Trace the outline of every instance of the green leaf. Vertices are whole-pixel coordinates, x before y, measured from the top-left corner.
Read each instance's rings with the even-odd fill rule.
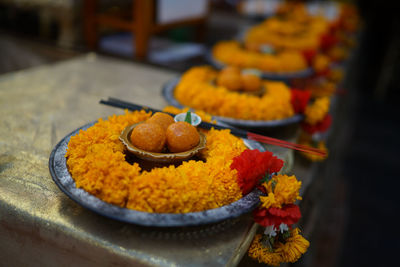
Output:
[[[266,183],[268,183],[269,182],[271,178],[268,172],[266,172],[262,179],[260,181],[261,184],[265,182]]]
[[[290,236],[290,232],[288,231],[284,231],[282,235],[283,239],[286,241]]]
[[[277,182],[278,181],[272,180],[271,184],[272,190],[273,193],[277,184]]]
[[[261,238],[260,243],[269,250],[270,253],[274,252],[274,246],[275,238],[273,237],[268,237],[268,236],[263,234],[263,236]]]
[[[191,113],[189,110],[186,114],[185,121],[186,122],[190,124],[191,124],[192,120],[191,117]]]

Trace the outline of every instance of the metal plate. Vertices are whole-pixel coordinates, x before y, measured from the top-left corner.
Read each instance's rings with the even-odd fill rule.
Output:
[[[311,77],[314,73],[313,68],[309,67],[305,69],[300,71],[286,72],[262,72],[261,70],[261,76],[263,79],[267,79],[271,80],[288,82],[292,79],[306,78]],[[211,52],[206,53],[206,59],[211,65],[217,69],[222,69],[227,65],[223,63],[214,58]]]
[[[231,125],[239,127],[258,128],[265,128],[285,126],[293,124],[298,123],[303,120],[304,116],[300,114],[297,114],[293,116],[285,119],[264,121],[260,120],[244,120],[218,116],[213,116],[213,119]],[[179,82],[180,76],[169,81],[164,85],[162,89],[162,93],[167,102],[172,105],[178,108],[183,108],[184,106],[175,99],[174,92],[175,88]]]
[[[124,222],[146,226],[167,227],[174,227],[202,225],[214,223],[238,217],[253,210],[259,203],[259,197],[261,193],[257,188],[239,200],[228,205],[219,208],[207,210],[200,212],[194,212],[177,214],[167,213],[152,213],[136,211],[131,209],[123,208],[107,203],[92,195],[82,189],[76,187],[75,182],[67,168],[65,155],[70,138],[79,133],[79,130],[85,130],[96,123],[92,122],[77,129],[63,138],[54,148],[51,153],[49,160],[49,170],[54,181],[61,190],[70,198],[82,206],[90,210],[107,217]],[[261,151],[265,151],[264,147],[259,143],[249,140],[244,140],[247,147],[251,149],[258,149]]]

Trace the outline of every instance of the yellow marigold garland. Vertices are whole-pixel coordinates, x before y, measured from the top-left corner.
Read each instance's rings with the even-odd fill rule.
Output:
[[[245,38],[245,43],[249,46],[258,46],[268,44],[278,49],[303,50],[318,49],[320,44],[320,39],[321,35],[327,32],[329,28],[329,24],[327,20],[321,16],[311,16],[307,14],[305,10],[302,12],[297,12],[296,15],[287,16],[285,20],[283,20],[277,17],[272,17],[257,25],[250,28],[247,32]]]
[[[297,200],[301,200],[301,197],[299,195],[299,190],[301,186],[301,181],[298,181],[295,176],[280,175],[272,176],[272,179],[267,182],[262,184],[268,192],[268,196],[261,196],[260,199],[262,203],[261,206],[265,208],[275,207],[280,208],[285,204],[292,204]]]
[[[328,70],[331,63],[331,61],[329,57],[323,54],[317,54],[314,58],[312,64],[312,66],[316,73],[318,73]]]
[[[262,263],[274,266],[278,266],[284,262],[295,262],[306,252],[310,243],[299,234],[300,229],[291,227],[300,219],[301,214],[298,206],[294,204],[297,200],[301,200],[299,193],[301,183],[295,176],[279,175],[275,175],[265,180],[262,185],[265,189],[267,196],[260,196],[261,204],[254,212],[254,218],[256,222],[265,228],[264,233],[256,235],[248,251],[250,257]]]
[[[308,159],[312,161],[319,162],[325,160],[328,156],[329,152],[325,142],[324,140],[317,141],[313,141],[312,136],[304,132],[303,131],[298,140],[298,144],[304,145],[317,148],[325,152],[326,152],[326,156],[322,156],[301,152],[299,152],[301,155]]]
[[[297,261],[307,250],[310,244],[306,239],[299,234],[300,230],[296,228],[290,231],[290,236],[285,243],[279,242],[275,243],[276,249],[272,249],[267,246],[263,244],[262,240],[263,236],[261,234],[257,234],[249,248],[248,253],[250,257],[257,260],[258,262],[267,264],[273,266],[278,266],[284,262],[289,262],[293,263]]]
[[[326,152],[326,156],[321,156],[307,153],[301,152],[300,153],[305,157],[312,161],[324,161],[328,156],[328,150],[326,146],[325,141],[322,141],[322,140],[318,142],[317,143],[316,149],[317,148],[325,152]],[[309,146],[313,146],[309,143],[298,143],[301,144]]]
[[[304,113],[305,115],[305,122],[314,125],[319,122],[325,117],[329,110],[330,105],[330,101],[329,97],[319,97],[321,98],[317,98],[313,104],[307,106]]]
[[[262,237],[262,235],[261,234],[257,234],[254,239],[248,250],[248,255],[252,258],[257,260],[258,262],[273,266],[279,266],[283,261],[281,254],[276,252],[277,251],[273,251],[266,246],[263,245],[261,241]]]
[[[230,91],[223,87],[212,84],[213,78],[214,80],[218,72],[207,66],[200,67],[194,67],[185,72],[174,91],[175,98],[182,104],[193,108],[197,110],[202,110],[210,114],[238,119],[259,120],[274,120],[287,118],[294,115],[294,111],[291,102],[291,94],[290,90],[283,82],[263,81],[267,91],[260,97]]]
[[[267,246],[262,243],[262,235],[260,234],[256,235],[253,241],[250,246],[248,253],[250,257],[257,260],[258,262],[267,264],[273,266],[279,266],[283,262],[290,262],[294,263],[306,252],[310,244],[306,239],[299,234],[300,230],[296,228],[290,231],[290,236],[285,243],[279,242],[275,243],[276,249],[272,250]]]
[[[207,145],[202,155],[204,162],[191,160],[177,167],[173,166],[161,168],[155,168],[149,172],[141,170],[140,166],[136,163],[132,165],[125,161],[124,147],[119,140],[119,136],[122,130],[128,125],[146,120],[152,114],[142,111],[128,112],[124,115],[110,116],[107,121],[101,119],[93,126],[72,137],[69,143],[66,155],[68,168],[78,188],[81,188],[105,201],[119,206],[141,211],[164,213],[178,213],[198,211],[214,208],[228,204],[242,197],[241,191],[237,183],[237,172],[229,167],[233,158],[241,153],[246,148],[242,140],[230,134],[228,130],[211,130],[205,133],[207,137]]]
[[[297,261],[307,250],[310,244],[309,241],[299,234],[300,230],[296,228],[291,231],[290,232],[290,236],[286,241],[285,243],[278,243],[277,246],[276,252],[280,254],[282,256],[282,260],[285,262],[289,262],[293,263]]]
[[[291,72],[303,70],[307,68],[307,63],[301,52],[293,51],[285,51],[275,55],[271,54],[265,54],[258,52],[247,50],[240,45],[238,41],[222,41],[214,45],[212,52],[215,59],[227,65],[232,65],[241,68],[253,68],[268,72]]]

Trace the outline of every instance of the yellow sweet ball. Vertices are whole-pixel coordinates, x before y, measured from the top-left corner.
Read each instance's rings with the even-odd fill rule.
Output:
[[[225,74],[240,75],[240,69],[238,67],[234,66],[227,66],[223,68],[220,72],[220,74]]]
[[[146,122],[160,124],[158,125],[162,126],[165,132],[169,125],[175,122],[173,117],[165,113],[159,112],[157,112],[151,116]]]
[[[259,49],[260,45],[254,42],[247,42],[246,41],[245,46],[248,51],[256,52],[259,52]]]
[[[166,142],[166,133],[162,126],[155,123],[151,123],[145,122],[136,126],[133,130],[131,134],[130,139],[131,143],[136,147],[145,151],[152,152],[156,152],[160,153],[164,149]]]
[[[183,121],[182,121],[171,124],[167,129],[166,134],[166,140],[169,151],[175,153],[186,151],[190,150],[198,144],[200,140],[200,136],[195,127],[188,123]]]
[[[240,72],[236,73],[235,71],[222,71],[218,74],[217,81],[217,85],[220,86],[224,87],[229,90],[236,91],[240,90],[241,88],[241,79]]]
[[[248,91],[256,91],[260,89],[262,84],[262,82],[260,78],[257,75],[253,74],[242,74],[241,77],[241,86],[243,90]]]

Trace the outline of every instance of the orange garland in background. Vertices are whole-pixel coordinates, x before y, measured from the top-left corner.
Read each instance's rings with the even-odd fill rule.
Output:
[[[270,54],[262,53],[244,48],[236,41],[221,41],[214,45],[212,51],[213,57],[224,64],[235,66],[240,68],[257,69],[267,72],[277,72],[275,73],[294,72],[304,70],[308,67],[306,59],[301,52],[293,51],[285,51],[275,54]]]
[[[328,32],[330,26],[328,20],[321,16],[309,16],[303,5],[283,18],[275,16],[267,19],[262,23],[252,27],[247,32],[245,38],[245,44],[247,48],[255,48],[258,50],[264,45],[270,45],[275,49],[280,50],[284,49],[301,51],[304,50],[318,50],[319,48],[322,35]]]
[[[263,84],[266,89],[264,94],[260,97],[252,95],[229,91],[224,87],[213,84],[218,72],[206,65],[201,67],[194,67],[185,72],[174,91],[175,98],[182,104],[198,110],[202,110],[212,115],[221,116],[239,119],[258,120],[276,120],[290,117],[294,115],[294,111],[291,102],[291,94],[290,90],[285,84],[281,82],[263,81]]]
[[[357,11],[353,6],[344,4],[336,4],[340,14],[335,20],[330,21],[322,15],[310,15],[303,3],[285,3],[277,10],[277,15],[270,17],[263,22],[250,28],[246,33],[242,45],[236,41],[221,41],[214,45],[212,52],[214,58],[224,64],[249,69],[257,69],[261,71],[277,73],[292,72],[304,70],[309,67],[313,68],[317,74],[325,72],[333,62],[342,62],[348,58],[350,49],[355,45],[354,33],[359,26],[359,19]]]
[[[329,110],[329,97],[317,98],[314,103],[308,104],[309,98],[307,91],[297,90],[290,90],[283,82],[269,81],[262,81],[266,91],[260,96],[258,96],[231,91],[222,86],[217,86],[214,83],[219,72],[208,66],[202,66],[200,67],[193,67],[184,73],[174,91],[175,98],[182,104],[213,115],[239,119],[254,120],[275,120],[287,118],[292,116],[296,113],[304,113],[306,117],[307,122],[314,124],[322,120]]]
[[[317,162],[325,160],[328,156],[328,149],[327,149],[325,141],[321,140],[317,141],[313,140],[313,139],[312,135],[307,133],[308,132],[302,132],[297,142],[299,144],[308,146],[320,149],[321,150],[326,152],[326,156],[310,155],[312,154],[307,153],[299,152],[301,155],[308,159],[312,161],[316,161]]]
[[[307,106],[304,112],[305,116],[305,122],[311,125],[314,125],[319,122],[323,120],[328,112],[329,112],[330,104],[330,99],[327,97],[323,97],[316,99],[312,104]]]

